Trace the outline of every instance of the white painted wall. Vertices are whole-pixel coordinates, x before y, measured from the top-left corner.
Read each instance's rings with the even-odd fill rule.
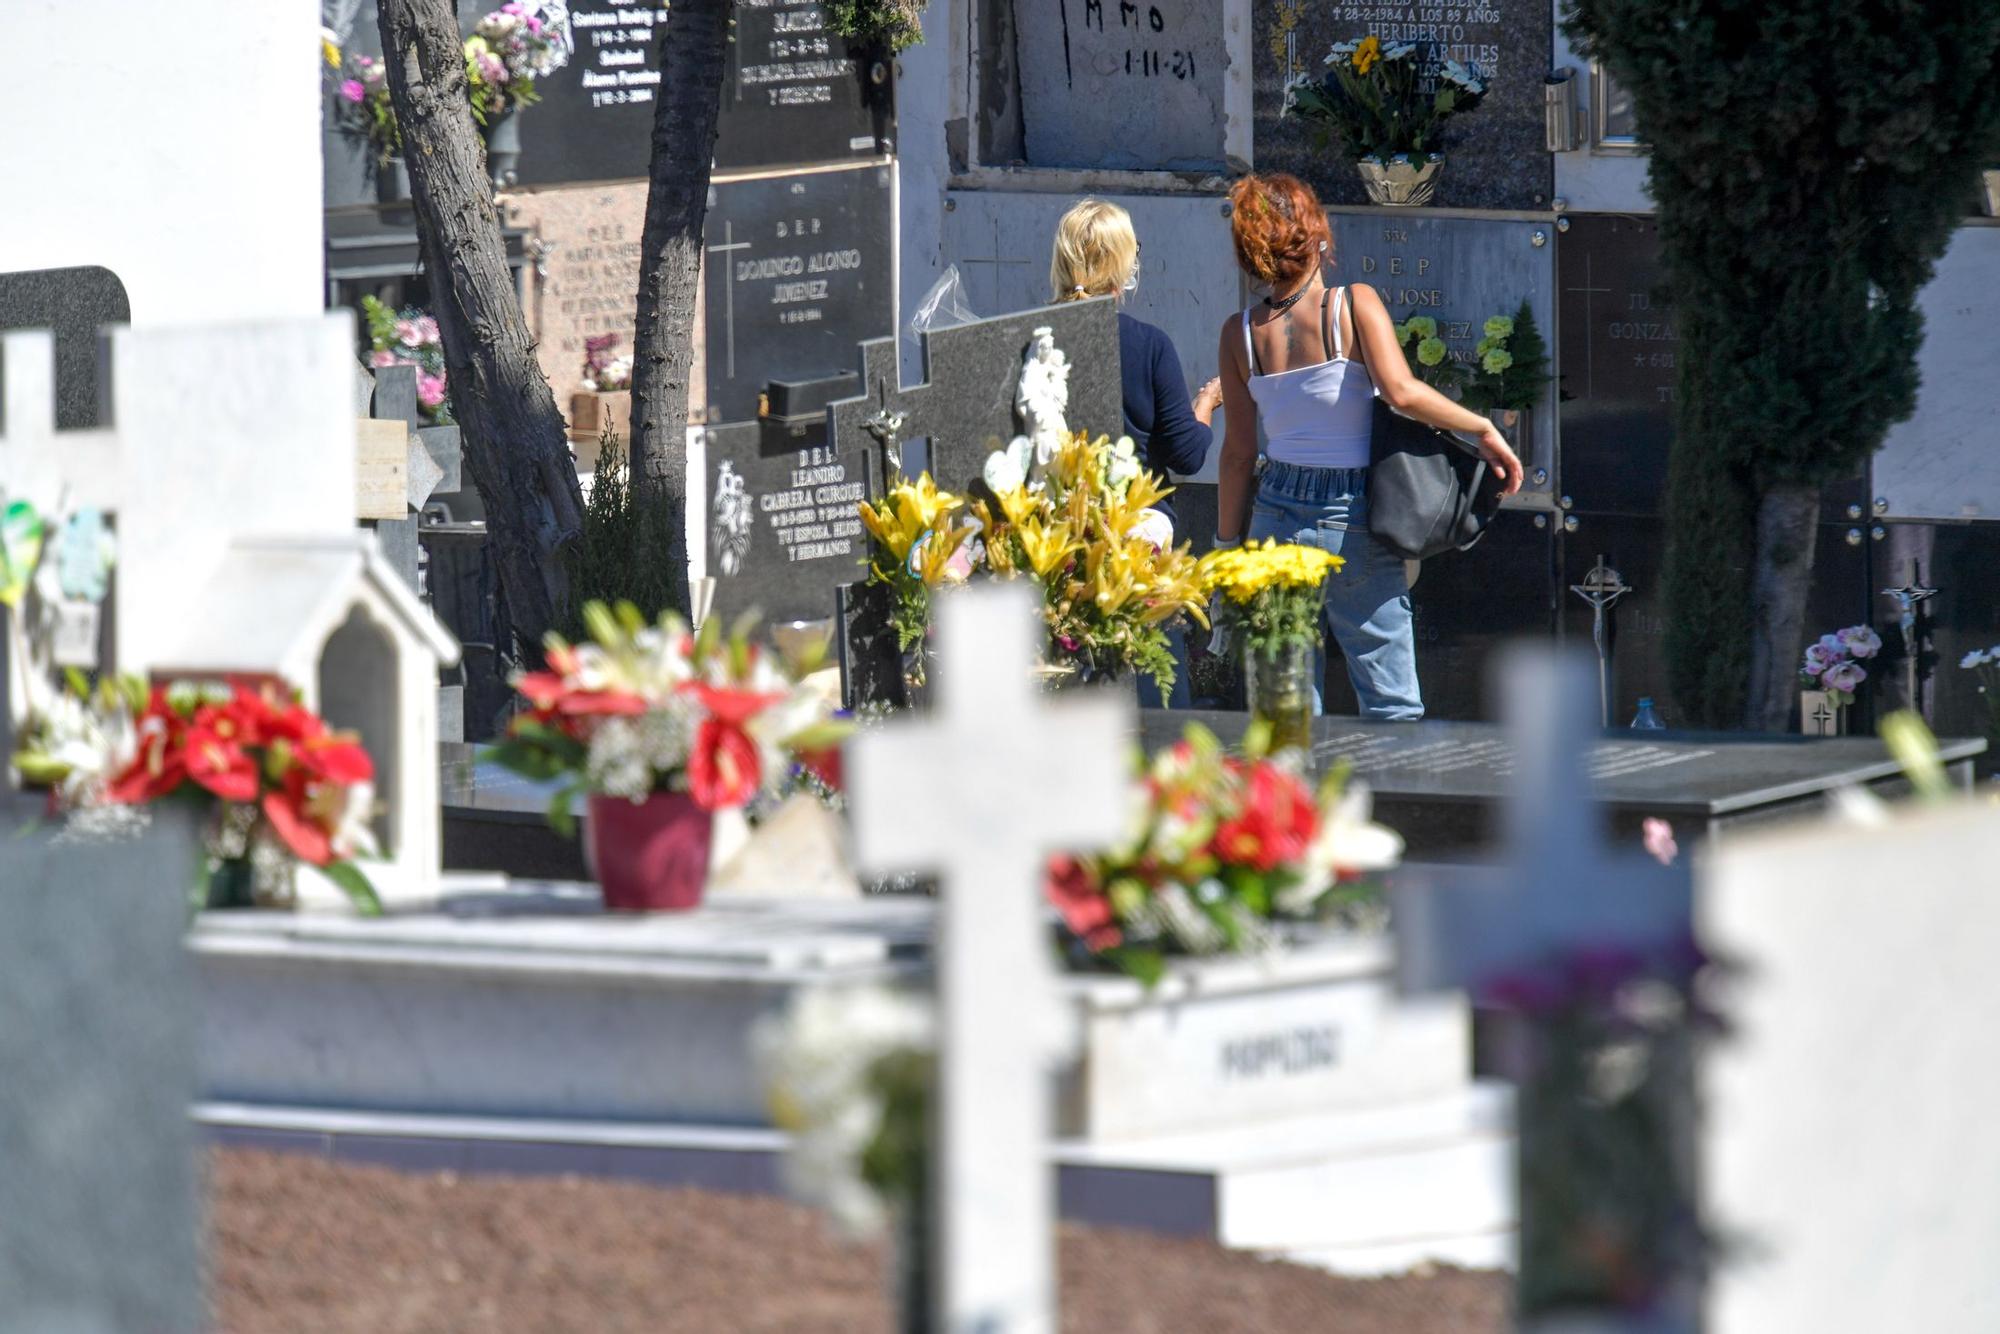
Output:
[[[1957,231],[1931,282],[1919,295],[1926,336],[1918,357],[1921,384],[1916,410],[1909,420],[1893,428],[1875,460],[1874,493],[1888,500],[1888,517],[2000,520],[2000,429],[1994,413],[1993,374],[2000,362],[1992,332],[2000,315],[2000,225],[1968,224]]]
[[[941,242],[944,197],[949,171],[945,129],[954,67],[953,52],[956,44],[962,64],[964,27],[960,4],[953,0],[937,0],[923,14],[924,40],[898,56],[897,117],[901,139],[898,145],[899,277],[898,335],[907,327],[909,318],[942,273]],[[914,384],[921,378],[921,362],[913,343],[903,340],[901,374],[904,384]]]
[[[0,102],[10,132],[0,156],[5,178],[0,265],[11,271],[94,264],[110,268],[124,281],[138,326],[314,315],[323,307],[318,16],[317,0],[256,0],[207,15],[196,47],[161,45],[161,7],[141,0],[9,0],[5,7],[8,67]]]
[[[1587,132],[1585,145],[1577,150],[1554,155],[1556,197],[1565,200],[1568,211],[1583,212],[1651,213],[1653,207],[1645,189],[1647,158],[1628,154],[1609,154],[1592,151]],[[1562,30],[1563,0],[1552,0],[1555,22],[1551,68],[1557,70],[1567,67],[1575,69],[1575,91],[1580,111],[1589,125],[1591,116],[1590,61],[1575,51]]]

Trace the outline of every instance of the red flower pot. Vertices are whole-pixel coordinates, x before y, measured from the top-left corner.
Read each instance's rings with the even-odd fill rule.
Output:
[[[639,804],[623,798],[592,795],[588,800],[585,846],[590,866],[600,884],[607,910],[636,912],[688,910],[700,906],[710,858],[712,816],[684,793],[656,793]]]

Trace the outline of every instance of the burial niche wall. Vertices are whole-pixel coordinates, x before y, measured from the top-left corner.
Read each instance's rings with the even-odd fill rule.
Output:
[[[331,727],[356,732],[375,765],[377,810],[371,827],[385,851],[393,855],[401,850],[399,747],[401,709],[397,647],[389,632],[357,605],[327,640],[320,659],[318,688],[321,713]]]
[[[1246,0],[974,0],[977,154],[981,165],[1140,171],[1223,171],[1231,152],[1247,159],[1247,145],[1232,144],[1230,29],[1245,30]]]

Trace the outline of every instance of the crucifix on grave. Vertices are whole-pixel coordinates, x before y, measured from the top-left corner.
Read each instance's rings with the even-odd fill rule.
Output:
[[[1613,605],[1631,589],[1614,568],[1608,567],[1601,553],[1581,584],[1571,586],[1571,591],[1585,601],[1592,609],[1592,638],[1597,657],[1601,725],[1607,728],[1611,726],[1609,683],[1610,652],[1608,614]]]
[[[1901,586],[1881,590],[1882,595],[1893,600],[1898,608],[1898,622],[1904,650],[1908,707],[1923,711],[1921,661],[1922,639],[1921,620],[1926,602],[1937,595],[1940,590],[1923,582],[1919,563],[1912,560],[1909,580]]]
[[[933,1329],[1038,1334],[1056,1329],[1049,1134],[1052,1122],[1051,1062],[1056,1053],[1059,1018],[1041,885],[1046,858],[1055,851],[1096,847],[1118,836],[1126,815],[1130,702],[1117,697],[1054,699],[1038,691],[1031,676],[1039,625],[1033,597],[1020,586],[995,584],[965,590],[939,607],[940,684],[933,714],[896,720],[852,740],[847,757],[857,863],[864,873],[941,872],[942,884],[934,959],[941,1026],[932,1137]]]
[[[1505,852],[1499,868],[1435,868],[1399,887],[1394,907],[1400,983],[1406,992],[1466,988],[1491,1021],[1507,1071],[1517,1082],[1521,1237],[1517,1305],[1525,1329],[1562,1315],[1648,1309],[1650,1324],[1630,1326],[1670,1334],[1694,1328],[1702,1238],[1693,1200],[1691,1038],[1698,1016],[1692,993],[1691,888],[1687,868],[1608,846],[1584,768],[1598,725],[1588,705],[1592,664],[1584,657],[1518,647],[1504,657],[1497,673],[1517,759],[1517,780],[1505,814]]]

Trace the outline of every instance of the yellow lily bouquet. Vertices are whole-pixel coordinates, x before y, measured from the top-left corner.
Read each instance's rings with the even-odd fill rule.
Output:
[[[1158,476],[1139,468],[1129,440],[1118,443],[1078,431],[1056,448],[1040,481],[992,488],[998,509],[979,499],[971,507],[983,530],[985,566],[998,578],[1032,577],[1042,586],[1052,665],[1070,665],[1086,680],[1116,678],[1128,671],[1149,673],[1166,691],[1175,672],[1165,627],[1184,614],[1207,624],[1196,563],[1187,546],[1162,545],[1153,540],[1164,518],[1151,508],[1172,491]]]
[[[967,506],[964,498],[937,488],[927,473],[914,480],[897,483],[884,498],[859,504],[859,514],[870,537],[869,582],[888,586],[894,598],[891,620],[897,634],[899,648],[906,652],[922,643],[928,626],[932,591],[944,584],[964,581],[974,561],[969,540],[979,530],[976,524],[961,518]],[[914,677],[921,684],[923,663],[919,654]]]
[[[1253,654],[1269,655],[1288,645],[1312,645],[1318,641],[1322,586],[1328,574],[1343,567],[1344,559],[1315,547],[1279,544],[1271,540],[1208,553],[1198,563],[1202,592],[1222,594],[1219,618],[1235,645]]]

